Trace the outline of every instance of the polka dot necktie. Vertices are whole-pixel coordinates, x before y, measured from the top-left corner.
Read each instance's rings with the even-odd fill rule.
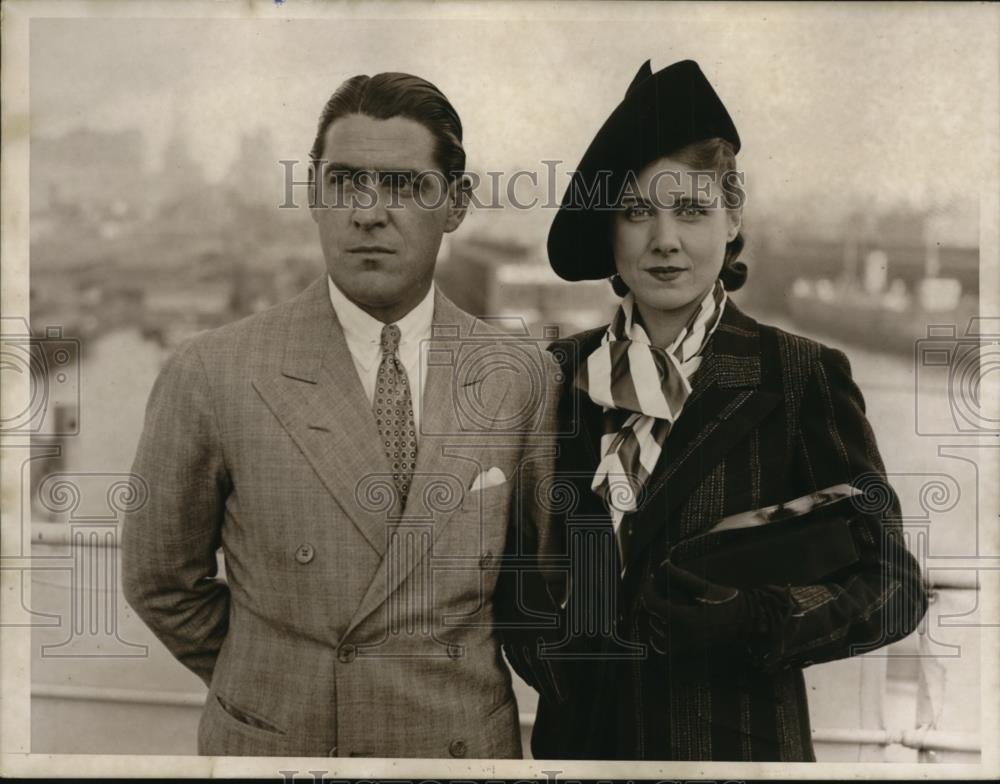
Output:
[[[397,325],[390,324],[384,326],[381,333],[381,346],[382,356],[377,376],[373,407],[377,424],[392,471],[393,480],[400,498],[400,510],[404,507],[416,462],[416,437],[411,395],[406,373],[398,354],[400,331]]]

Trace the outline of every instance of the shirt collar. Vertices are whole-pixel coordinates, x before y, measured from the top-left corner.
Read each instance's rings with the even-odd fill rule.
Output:
[[[327,277],[330,301],[344,332],[345,339],[352,354],[366,370],[381,358],[381,333],[385,323],[373,317],[355,304]],[[434,311],[435,287],[433,281],[425,297],[412,309],[394,324],[399,327],[401,335],[400,345],[410,345],[430,337]]]

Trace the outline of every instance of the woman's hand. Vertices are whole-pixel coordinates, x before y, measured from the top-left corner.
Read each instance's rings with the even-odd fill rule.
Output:
[[[768,624],[757,591],[740,589],[707,581],[666,561],[647,579],[643,587],[641,601],[646,611],[650,634],[650,645],[661,654],[676,653],[686,650],[691,652],[712,646],[755,641],[766,635]]]

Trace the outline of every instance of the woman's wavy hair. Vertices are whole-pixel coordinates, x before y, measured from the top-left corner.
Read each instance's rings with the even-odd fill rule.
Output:
[[[713,138],[690,144],[670,153],[669,157],[700,171],[714,171],[718,177],[727,209],[741,209],[745,197],[742,180],[737,174],[735,153],[731,144],[722,138]],[[723,263],[719,277],[727,291],[735,291],[743,286],[748,276],[747,264],[738,260],[745,244],[742,228],[733,239],[726,244]],[[616,274],[611,280],[614,290],[620,296],[625,296],[629,290],[623,280]]]

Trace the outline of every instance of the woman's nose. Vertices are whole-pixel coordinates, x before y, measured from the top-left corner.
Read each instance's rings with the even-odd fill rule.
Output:
[[[660,210],[653,225],[653,235],[651,239],[651,250],[661,254],[667,254],[679,251],[680,247],[678,228],[676,218],[669,210]]]

